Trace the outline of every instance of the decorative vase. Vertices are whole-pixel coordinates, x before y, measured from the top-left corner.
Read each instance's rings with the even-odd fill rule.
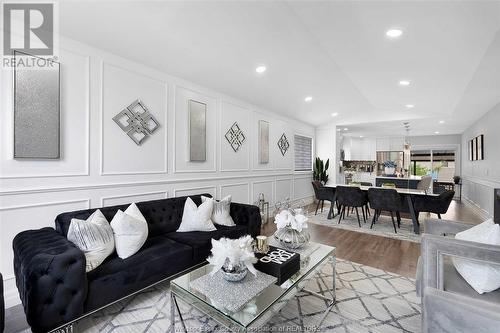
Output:
[[[395,168],[393,167],[385,167],[385,174],[388,175],[394,175],[395,171]]]
[[[304,229],[300,232],[290,227],[285,227],[277,230],[274,234],[274,238],[284,247],[291,250],[301,248],[310,241],[310,235],[308,231]]]
[[[224,264],[221,269],[221,270],[223,277],[226,281],[233,282],[237,282],[242,280],[246,277],[248,270],[246,266],[242,263],[233,266],[227,258]]]

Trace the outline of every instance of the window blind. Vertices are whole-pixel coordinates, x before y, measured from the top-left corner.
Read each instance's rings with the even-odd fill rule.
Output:
[[[294,136],[295,171],[312,171],[312,138],[307,137],[299,135]]]

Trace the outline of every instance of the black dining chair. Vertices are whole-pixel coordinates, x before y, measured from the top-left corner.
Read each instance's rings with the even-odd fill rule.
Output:
[[[366,192],[362,191],[359,187],[347,186],[338,186],[336,190],[337,190],[337,201],[339,205],[340,210],[339,219],[339,225],[342,218],[345,217],[347,207],[347,213],[352,206],[355,209],[357,217],[359,227],[361,227],[359,212],[358,208],[362,208],[362,213],[364,222],[366,223],[366,216],[364,208],[368,201],[367,197]]]
[[[373,186],[373,183],[369,182],[360,182],[361,187],[362,186],[371,187]],[[371,216],[369,204],[367,202],[367,206],[366,204],[365,209],[367,216]]]
[[[417,214],[423,212],[427,212],[437,214],[439,219],[441,219],[441,214],[445,214],[447,211],[455,194],[455,192],[451,190],[447,190],[436,196],[423,195],[421,196],[416,196],[414,200],[414,208]]]
[[[395,189],[375,188],[370,188],[368,191],[368,197],[371,209],[372,207],[375,211],[370,228],[371,229],[380,216],[382,211],[386,211],[390,212],[393,226],[396,234],[397,232],[396,224],[394,218],[394,214],[396,214],[398,225],[399,228],[401,222],[400,213],[402,209],[402,199],[399,193]]]
[[[333,203],[335,192],[335,188],[331,187],[326,187],[319,181],[313,181],[312,184],[315,194],[315,196],[318,201],[318,203],[316,209],[315,215],[317,215],[318,209],[321,203],[321,212],[323,212],[324,202],[325,200],[330,202],[331,205],[335,204]]]

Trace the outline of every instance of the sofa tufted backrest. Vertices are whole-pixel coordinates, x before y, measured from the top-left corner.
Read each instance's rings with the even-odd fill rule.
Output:
[[[176,231],[180,225],[182,217],[184,206],[187,196],[179,197],[157,200],[135,203],[145,218],[148,224],[149,238],[166,233]],[[63,235],[66,236],[72,219],[75,218],[84,220],[88,218],[97,208],[84,210],[63,213],[57,216],[55,220],[56,230]],[[130,204],[120,205],[99,208],[108,221],[110,222],[118,210],[124,211]],[[188,196],[198,205],[201,205],[201,195]],[[211,197],[211,194],[201,194],[205,196]]]

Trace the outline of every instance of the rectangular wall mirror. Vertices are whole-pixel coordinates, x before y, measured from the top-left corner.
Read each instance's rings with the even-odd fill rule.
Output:
[[[60,67],[59,63],[32,56],[15,50],[16,63],[21,58],[27,58],[26,63],[36,63],[41,60],[46,61],[48,65],[41,68],[37,68],[18,66],[14,68],[14,158],[25,159],[59,159],[61,155],[60,150]]]
[[[264,164],[269,162],[269,124],[267,121],[261,120],[259,122],[259,162],[260,164]]]
[[[189,107],[189,137],[190,161],[201,162],[206,161],[206,111],[207,107],[206,104],[192,100],[189,100],[188,109]]]

